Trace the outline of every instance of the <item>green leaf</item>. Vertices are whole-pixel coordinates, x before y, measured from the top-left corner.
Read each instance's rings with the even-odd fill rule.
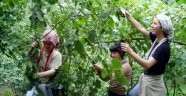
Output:
[[[11,1],[9,2],[11,7],[13,8],[15,5],[13,1]]]
[[[49,4],[54,4],[58,2],[58,0],[47,0],[47,2],[51,3]]]
[[[46,22],[44,20],[44,13],[41,11],[40,6],[39,7],[37,2],[35,6],[34,5],[34,10],[35,10],[29,18],[31,22],[31,28],[35,28],[34,29],[38,28],[42,28],[46,27]]]
[[[180,5],[183,3],[186,3],[186,0],[178,0],[177,4]]]
[[[183,52],[182,56],[181,54],[181,59],[184,60],[186,60],[186,52]]]
[[[78,80],[77,76],[73,75],[69,77],[69,80],[72,82],[76,82],[77,78]]]
[[[84,46],[79,40],[75,40],[77,41],[74,41],[75,50],[81,55],[85,55],[85,51]]]
[[[40,21],[44,21],[44,17],[43,19],[44,15],[44,14],[39,8],[36,12],[36,14],[38,18]]]
[[[88,39],[91,43],[95,43],[96,39],[96,31],[94,30],[90,31],[89,31],[88,35]]]
[[[19,5],[19,0],[14,0],[15,5]]]
[[[97,78],[95,85],[98,89],[99,88],[101,87],[101,81],[98,79]]]
[[[113,60],[111,61],[113,66],[112,65],[113,70],[121,69],[122,67],[121,60],[117,59],[113,58],[115,59],[111,59]]]
[[[124,85],[125,83],[125,85],[128,84],[128,81],[126,77],[124,76],[123,75],[121,71],[119,70],[118,70],[113,73],[115,73],[115,77],[119,84],[120,84]]]
[[[110,15],[110,16],[112,19],[114,23],[118,23],[119,22],[118,18],[114,15]]]
[[[106,77],[110,74],[104,69],[103,70],[101,73],[101,77],[104,78],[108,78]]]

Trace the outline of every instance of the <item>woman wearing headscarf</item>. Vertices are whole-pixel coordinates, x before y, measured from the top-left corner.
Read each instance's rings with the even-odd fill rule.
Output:
[[[42,41],[43,43],[40,49],[39,53],[37,57],[37,70],[36,77],[38,77],[41,81],[42,83],[38,85],[38,87],[42,92],[44,96],[51,96],[56,94],[54,91],[55,91],[52,87],[52,82],[55,76],[56,72],[62,63],[62,56],[60,52],[58,50],[59,43],[59,39],[57,33],[53,30],[45,30],[42,36]],[[33,87],[31,91],[28,91],[26,96],[36,96],[33,94],[36,94],[37,96],[38,93],[36,89],[36,87]],[[36,48],[34,47],[38,46],[39,41],[37,41],[32,44],[32,48]]]
[[[152,30],[153,31],[149,32],[135,19],[127,12],[121,8],[121,11],[132,24],[138,31],[147,37],[149,37],[152,42],[152,45],[147,54],[147,55],[146,59],[144,59],[137,54],[131,49],[129,45],[125,43],[121,43],[122,50],[129,54],[136,62],[144,68],[144,72],[141,75],[139,80],[139,84],[128,94],[131,96],[164,96],[165,94],[166,89],[164,83],[163,76],[165,69],[170,57],[170,49],[169,42],[173,41],[174,34],[173,33],[173,26],[170,18],[167,16],[163,14],[159,14],[156,16],[155,17],[151,26]]]

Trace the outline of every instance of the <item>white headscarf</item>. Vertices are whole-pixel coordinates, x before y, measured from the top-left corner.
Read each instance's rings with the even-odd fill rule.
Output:
[[[163,29],[163,31],[167,36],[167,38],[171,43],[174,39],[174,35],[173,26],[170,18],[167,16],[163,14],[159,14],[154,18],[158,18],[160,24],[162,29]]]

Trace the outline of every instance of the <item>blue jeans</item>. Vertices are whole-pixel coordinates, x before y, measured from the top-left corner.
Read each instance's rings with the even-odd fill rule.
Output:
[[[52,92],[53,96],[60,96],[63,95],[61,96],[65,96],[64,92],[64,88],[60,89],[53,89],[52,87]],[[60,93],[61,91],[61,95],[58,95],[60,94]]]
[[[108,95],[109,96],[127,96],[125,95],[120,95],[113,92],[109,90]]]
[[[139,83],[129,92],[129,96],[138,96],[139,87]]]
[[[52,93],[51,86],[47,84],[39,84],[38,86],[34,86],[31,90],[27,91],[26,96],[52,96]]]

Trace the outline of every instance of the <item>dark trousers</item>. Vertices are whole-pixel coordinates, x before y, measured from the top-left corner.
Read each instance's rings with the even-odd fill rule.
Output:
[[[127,96],[125,95],[119,95],[109,90],[108,95],[109,96]]]
[[[52,92],[53,96],[61,96],[65,96],[64,89],[65,88],[59,89],[53,89],[52,87]],[[60,95],[60,94],[61,94],[62,95]]]

